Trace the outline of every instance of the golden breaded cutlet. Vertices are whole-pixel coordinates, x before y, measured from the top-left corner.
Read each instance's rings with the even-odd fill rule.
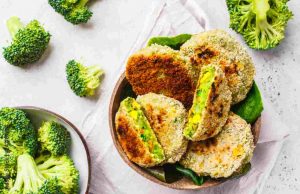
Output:
[[[155,135],[146,117],[141,109],[141,106],[132,98],[129,97],[121,102],[119,109],[116,115],[115,122],[117,135],[120,145],[130,161],[134,162],[140,166],[145,167],[152,167],[157,165],[163,162],[165,158],[164,152]]]
[[[146,94],[151,92],[161,94],[176,99],[183,103],[186,108],[189,108],[191,106],[193,99],[193,93],[195,89],[196,83],[197,78],[195,72],[192,67],[190,63],[188,58],[180,55],[179,51],[176,51],[166,46],[155,45],[151,45],[151,46],[144,48],[130,56],[127,63],[126,68],[126,77],[129,82],[132,86],[134,91],[137,95],[141,95]]]
[[[182,103],[172,98],[167,97],[161,94],[149,93],[137,97],[137,102],[141,105],[148,120],[151,126],[155,133],[158,140],[162,146],[165,154],[166,159],[164,163],[174,163],[180,160],[180,159],[187,149],[188,141],[183,135],[183,131],[186,121],[187,113]]]
[[[180,162],[183,166],[192,170],[200,176],[209,176],[213,178],[225,178],[230,177],[233,173],[237,171],[251,160],[255,146],[254,145],[253,136],[251,130],[251,126],[244,120],[234,113],[230,113],[230,115],[224,127],[220,133],[216,136],[212,138],[202,141],[194,142],[190,142],[186,154],[182,158]]]
[[[207,139],[213,137],[219,133],[226,122],[230,110],[231,98],[231,93],[227,84],[227,80],[224,73],[220,67],[216,64],[213,64],[202,67],[197,86],[194,96],[193,104],[188,114],[188,121],[185,127],[184,132],[185,137],[193,141],[198,141]]]
[[[255,69],[251,58],[247,52],[245,48],[242,47],[238,41],[233,38],[230,34],[225,31],[221,30],[211,30],[209,31],[203,32],[192,36],[192,38],[182,45],[180,51],[182,54],[189,57],[194,68],[200,73],[201,67],[213,63],[218,63],[222,69],[225,73],[227,78],[229,87],[232,93],[232,104],[236,104],[244,99],[252,86],[255,73]]]

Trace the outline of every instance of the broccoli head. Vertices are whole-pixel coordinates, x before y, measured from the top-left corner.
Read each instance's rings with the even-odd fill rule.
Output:
[[[100,85],[100,78],[103,74],[104,72],[96,65],[86,67],[79,63],[74,60],[70,60],[66,66],[66,70],[67,78],[70,88],[72,89],[75,94],[81,97],[89,96],[93,96],[97,87]]]
[[[37,165],[39,170],[44,177],[48,179],[57,178],[58,181],[61,187],[61,190],[65,193],[70,193],[75,194],[79,192],[79,172],[76,168],[72,160],[69,156],[65,155],[59,156],[58,157],[51,155],[43,154],[45,155],[41,155],[36,159],[36,163]]]
[[[9,193],[14,194],[22,194],[20,193],[29,194],[63,194],[60,185],[58,184],[58,180],[54,177],[50,179],[45,178],[38,169],[36,164],[32,156],[26,153],[27,154],[20,155],[18,158],[18,167],[17,176],[13,186],[9,191]]]
[[[0,109],[0,145],[1,149],[6,151],[9,154],[13,154],[16,156],[20,155],[24,153],[28,153],[34,156],[37,150],[38,145],[37,140],[37,136],[36,131],[25,113],[21,110],[18,109],[5,107],[5,108]]]
[[[88,0],[48,0],[49,4],[54,8],[54,10],[64,16],[65,19],[70,22],[74,24],[87,23],[88,21],[91,17],[93,13],[90,11],[86,5],[88,2]]]
[[[28,25],[24,26],[23,25],[18,17],[12,16],[7,22],[7,26],[12,37],[12,42],[10,46],[6,47],[3,51],[3,55],[7,62],[13,65],[22,66],[28,64],[33,63],[39,60],[45,51],[49,43],[50,39],[50,33],[45,31],[45,30],[40,24],[37,20],[31,21]]]
[[[291,11],[288,9],[287,2],[289,0],[226,0],[228,9],[230,14],[230,27],[234,30],[242,35],[249,46],[250,47],[256,49],[268,49],[276,47],[281,41],[284,37],[285,28],[289,19],[291,19],[293,15]]]
[[[42,151],[49,151],[52,155],[56,156],[66,154],[68,154],[70,148],[71,142],[71,138],[70,134],[67,129],[63,126],[53,121],[49,121],[51,122],[45,122],[38,131],[38,140],[41,144]]]

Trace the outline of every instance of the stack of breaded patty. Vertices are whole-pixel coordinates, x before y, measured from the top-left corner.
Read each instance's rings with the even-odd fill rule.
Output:
[[[252,156],[254,148],[253,136],[251,132],[251,126],[241,118],[230,111],[230,106],[244,100],[252,85],[255,72],[254,66],[250,57],[242,46],[226,32],[221,30],[213,30],[194,35],[178,50],[174,50],[166,46],[152,45],[142,49],[131,56],[128,60],[126,68],[126,77],[135,92],[138,96],[136,100],[132,98],[128,98],[123,101],[116,116],[116,129],[121,146],[130,160],[143,167],[149,167],[178,162],[187,168],[191,169],[199,175],[215,178],[228,177],[249,162]]]

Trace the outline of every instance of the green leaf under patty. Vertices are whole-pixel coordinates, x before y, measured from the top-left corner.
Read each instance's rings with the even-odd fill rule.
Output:
[[[244,119],[249,123],[251,124],[256,121],[256,119],[260,116],[262,111],[263,111],[263,104],[260,92],[255,82],[254,82],[252,87],[248,94],[247,95],[246,99],[241,102],[237,104],[232,107],[232,111]]]
[[[160,167],[149,168],[145,168],[151,175],[164,182],[168,183],[172,183],[181,179],[183,176],[180,172],[176,170],[175,165],[171,164],[166,164]]]
[[[193,36],[190,34],[181,34],[176,36],[170,37],[162,37],[164,36],[153,37],[148,41],[147,45],[149,46],[153,44],[156,44],[164,46],[168,46],[172,48],[172,49],[179,50],[181,46],[182,45]]]
[[[182,166],[178,164],[175,165],[177,171],[181,173],[185,176],[189,178],[197,185],[202,185],[205,181],[205,177],[201,176],[199,176],[193,171],[191,169],[185,168]]]
[[[231,178],[234,178],[242,176],[248,173],[251,169],[251,164],[250,162],[245,164],[240,168],[240,169],[232,174]]]

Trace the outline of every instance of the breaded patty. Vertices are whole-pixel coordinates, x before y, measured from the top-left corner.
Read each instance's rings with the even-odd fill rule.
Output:
[[[243,100],[250,89],[252,85],[255,73],[255,69],[251,58],[247,52],[246,49],[241,46],[238,41],[233,38],[230,34],[225,31],[221,30],[211,30],[206,32],[200,33],[192,36],[192,38],[185,43],[181,48],[181,52],[185,55],[190,57],[192,65],[200,72],[201,67],[216,61],[222,68],[226,75],[230,89],[232,93],[232,103],[235,104]]]
[[[123,150],[131,161],[143,167],[151,167],[159,164],[163,162],[165,158],[164,152],[156,137],[154,132],[151,127],[139,104],[132,98],[129,97],[124,100],[121,103],[115,119],[116,128],[117,136]]]
[[[188,141],[183,135],[183,130],[186,120],[187,113],[182,103],[172,98],[167,97],[161,94],[148,93],[144,95],[137,97],[137,102],[141,105],[148,120],[151,126],[155,133],[158,140],[162,146],[166,158],[165,163],[174,163],[180,160],[180,159],[185,152],[187,148]]]
[[[222,131],[216,136],[212,138],[208,139],[204,141],[194,142],[190,142],[187,153],[183,156],[180,162],[184,167],[189,168],[201,176],[209,176],[213,178],[217,178],[228,177],[238,170],[240,167],[249,162],[253,155],[254,147],[253,136],[251,130],[251,126],[248,124],[241,118],[233,113],[231,113]]]
[[[231,101],[231,92],[227,84],[227,80],[223,71],[218,65],[214,64],[215,65],[207,65],[202,67],[197,86],[194,96],[193,104],[188,114],[188,121],[185,127],[184,132],[184,136],[193,141],[198,141],[207,139],[216,135],[220,132],[226,121],[229,113]]]
[[[176,51],[166,46],[162,46],[154,44],[148,47],[144,48],[137,52],[132,55],[128,60],[126,68],[126,77],[129,82],[132,86],[134,91],[137,95],[141,95],[146,94],[151,92],[161,94],[178,100],[184,104],[184,106],[189,108],[191,106],[193,98],[193,93],[195,89],[196,83],[196,72],[192,68],[189,58],[181,56],[179,51]]]

